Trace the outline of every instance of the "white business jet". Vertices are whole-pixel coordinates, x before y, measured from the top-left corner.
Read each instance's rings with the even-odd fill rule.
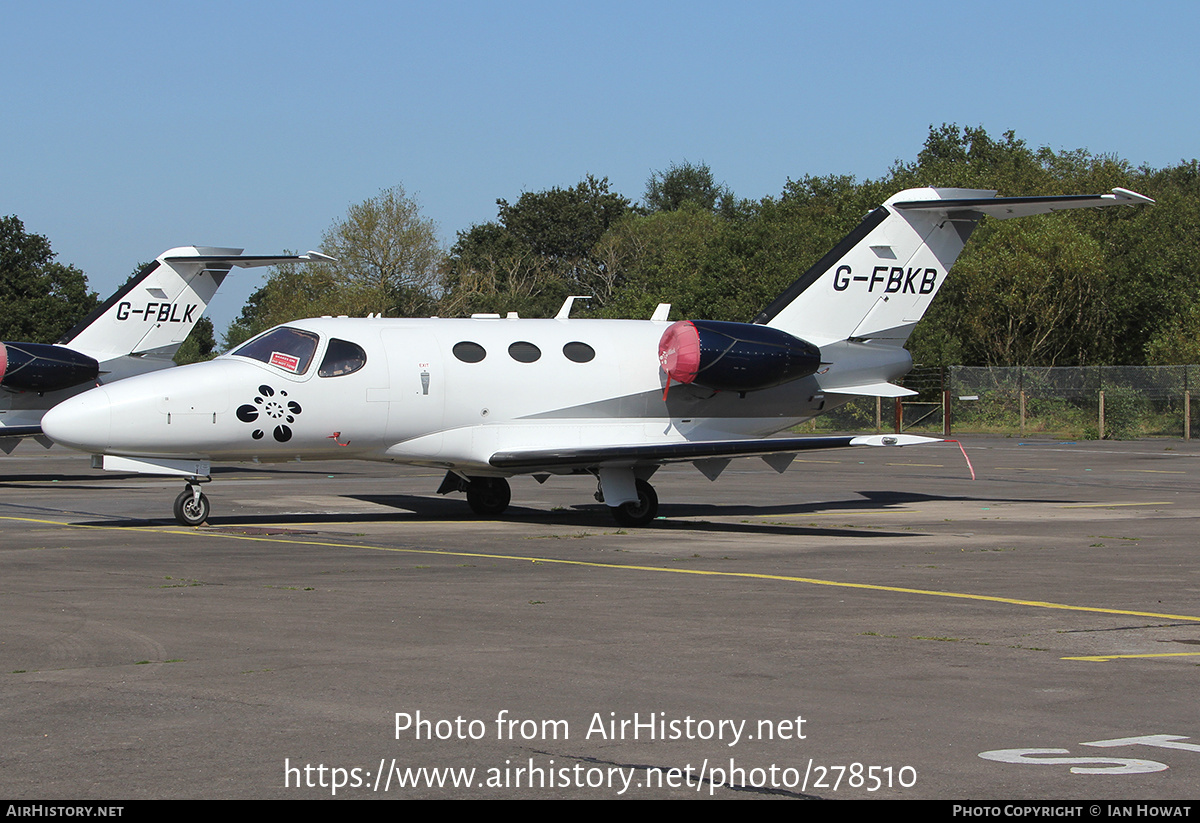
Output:
[[[244,256],[241,249],[190,246],[171,249],[162,254],[54,344],[0,342],[0,450],[10,454],[22,438],[33,437],[47,447],[51,444],[40,427],[44,412],[65,399],[101,384],[174,365],[172,359],[201,316],[232,267],[270,266],[289,261],[329,260],[326,256],[311,252],[303,256]]]
[[[860,396],[897,397],[915,393],[891,383],[912,367],[904,342],[931,302],[974,227],[985,216],[1004,219],[1068,209],[1154,202],[1127,189],[1091,196],[996,198],[994,191],[921,188],[901,192],[889,199],[749,323],[667,319],[669,306],[662,304],[648,321],[570,319],[571,298],[552,320],[478,315],[468,319],[319,318],[298,321],[271,329],[216,360],[121,381],[66,400],[44,416],[43,429],[55,442],[94,454],[97,468],[182,476],[188,484],[173,507],[179,523],[196,526],[209,516],[209,501],[201,491],[213,461],[277,461],[352,458],[438,467],[448,471],[438,492],[463,491],[476,514],[498,516],[510,503],[508,477],[528,473],[543,482],[551,474],[587,474],[598,480],[598,495],[621,525],[642,526],[656,517],[658,502],[648,479],[665,462],[690,462],[714,480],[733,457],[756,455],[781,472],[800,450],[866,445],[889,446],[935,441],[911,435],[764,438]]]

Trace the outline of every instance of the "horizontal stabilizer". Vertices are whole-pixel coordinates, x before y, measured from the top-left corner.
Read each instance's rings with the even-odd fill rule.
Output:
[[[335,262],[335,258],[311,250],[302,255],[221,255],[175,256],[161,258],[167,263],[227,263],[237,267],[246,268],[276,265],[293,262]]]
[[[999,219],[1005,219],[1049,213],[1062,210],[1080,208],[1093,208],[1117,205],[1153,204],[1155,200],[1123,188],[1114,188],[1110,194],[1090,195],[967,198],[960,199],[924,200],[897,202],[892,204],[896,209],[904,211],[930,211],[951,213],[971,212]]]

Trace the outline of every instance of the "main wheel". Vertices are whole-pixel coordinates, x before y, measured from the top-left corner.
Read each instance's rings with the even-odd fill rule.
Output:
[[[630,527],[639,527],[647,525],[657,516],[658,504],[657,494],[651,485],[645,480],[636,479],[636,488],[639,499],[635,502],[628,502],[615,507],[611,508],[612,515],[619,525]]]
[[[507,480],[503,478],[479,477],[471,479],[466,492],[468,505],[477,515],[494,517],[503,513],[509,505],[511,498],[511,491]]]
[[[210,512],[210,505],[206,496],[201,493],[197,499],[191,488],[186,488],[176,499],[174,505],[174,515],[178,523],[185,526],[198,526],[206,520]]]

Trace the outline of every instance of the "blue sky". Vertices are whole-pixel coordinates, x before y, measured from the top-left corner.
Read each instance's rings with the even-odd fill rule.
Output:
[[[495,199],[575,183],[590,172],[636,201],[651,173],[683,160],[703,161],[740,197],[776,196],[789,178],[835,173],[879,178],[895,160],[913,161],[932,124],[980,125],[996,136],[1010,129],[1033,146],[1088,150],[1159,168],[1197,157],[1200,5],[1181,2],[860,2],[851,4],[760,2],[339,2],[1,2],[0,215],[16,214],[30,231],[48,236],[60,260],[83,269],[92,288],[105,297],[140,263],[175,245],[242,245],[250,254],[316,248],[325,229],[351,205],[399,183],[416,197],[449,246],[458,231],[496,216]],[[220,333],[260,281],[257,269],[231,276],[210,310]]]

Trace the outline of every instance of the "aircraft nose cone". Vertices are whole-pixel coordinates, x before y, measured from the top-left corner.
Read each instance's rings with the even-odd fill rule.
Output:
[[[111,403],[106,391],[102,386],[66,400],[46,412],[41,422],[43,432],[58,444],[82,451],[100,453],[108,447],[111,429]]]

